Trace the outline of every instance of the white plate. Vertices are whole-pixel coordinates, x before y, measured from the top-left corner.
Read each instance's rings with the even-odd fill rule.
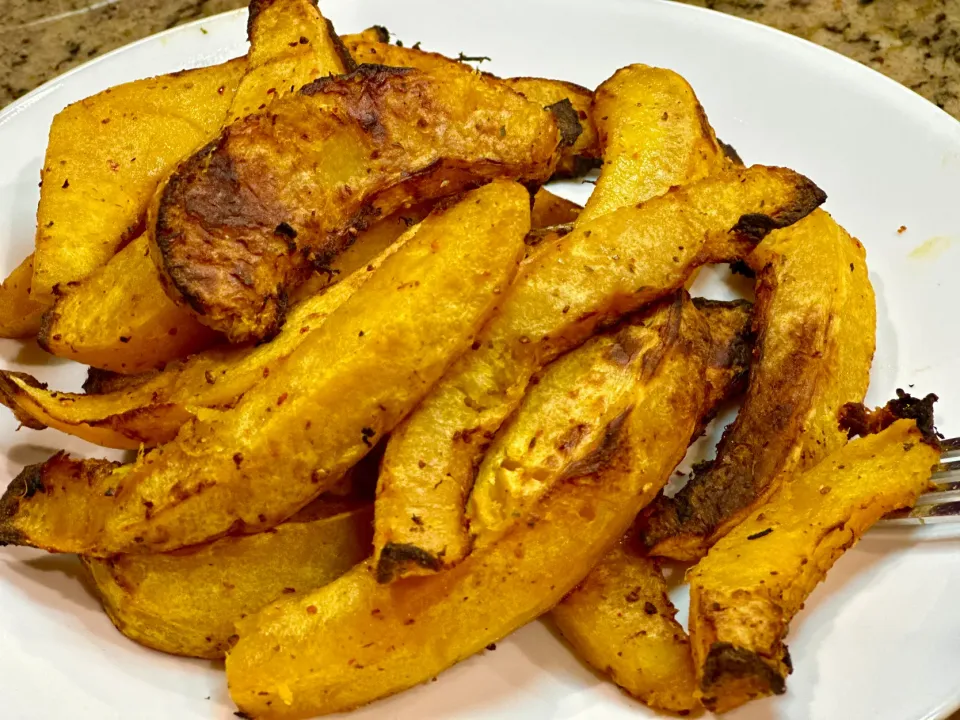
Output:
[[[809,175],[831,195],[826,207],[865,244],[879,305],[878,346],[869,401],[881,404],[897,387],[915,384],[914,393],[937,392],[939,425],[948,434],[960,434],[960,381],[953,371],[960,346],[955,320],[960,290],[960,124],[907,89],[849,60],[793,37],[716,13],[665,2],[555,0],[463,2],[323,0],[322,9],[344,33],[383,23],[407,42],[455,55],[461,51],[493,57],[483,68],[504,75],[544,75],[595,86],[620,66],[637,61],[676,69],[693,84],[720,136],[751,162],[788,165]],[[960,703],[960,546],[956,534],[874,532],[841,560],[793,624],[790,645],[796,668],[786,696],[759,701],[727,716],[732,720],[811,719],[917,720],[944,716]],[[0,551],[0,716],[21,719],[233,718],[219,665],[173,658],[138,647],[117,633],[78,580],[75,560],[21,549]],[[462,718],[642,718],[654,715],[579,664],[546,626],[535,622],[481,656],[468,660],[428,684],[353,714],[356,720]],[[102,57],[43,86],[0,113],[0,266],[6,275],[32,247],[38,177],[50,120],[62,106],[119,82],[221,60],[244,53],[245,12],[235,12],[172,30]],[[62,447],[84,454],[106,453],[52,431],[17,433],[9,413],[0,413],[1,483]],[[31,371],[61,388],[77,388],[84,372],[77,366],[52,362],[36,348],[1,342],[2,365]],[[716,279],[704,283],[711,292],[724,290]],[[581,196],[589,186],[572,186]]]

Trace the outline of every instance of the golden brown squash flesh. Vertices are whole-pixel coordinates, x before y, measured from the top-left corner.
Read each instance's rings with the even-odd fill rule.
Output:
[[[128,374],[142,373],[168,364],[216,344],[219,335],[197,321],[191,311],[174,303],[166,294],[155,266],[149,256],[146,237],[140,237],[114,256],[105,266],[61,298],[44,316],[38,343],[52,354],[98,368]],[[294,305],[362,266],[391,244],[413,223],[421,220],[430,208],[414,207],[380,220],[359,234],[354,244],[334,260],[326,272],[309,278],[290,298]],[[299,322],[292,317],[297,311],[291,310],[291,322]],[[104,417],[90,416],[91,421]]]
[[[543,107],[551,107],[560,121],[562,130],[572,141],[562,149],[553,177],[569,177],[582,174],[599,165],[600,153],[597,130],[590,114],[593,92],[576,84],[558,80],[529,77],[503,79],[505,84],[531,101]],[[369,37],[349,36],[344,38],[345,44],[358,62],[428,70],[462,63],[455,59],[436,53],[390,44],[386,41]]]
[[[33,274],[33,265],[34,255],[30,254],[13,270],[0,287],[0,338],[25,338],[35,336],[40,328],[41,318],[48,303],[34,301],[31,285]]]
[[[580,205],[574,202],[558,196],[541,187],[534,197],[534,203],[531,212],[531,229],[540,229],[574,222],[582,209]]]
[[[184,71],[116,86],[67,107],[53,119],[41,176],[42,184],[38,212],[32,288],[35,301],[50,304],[54,298],[54,287],[65,291],[69,283],[81,280],[105,264],[125,241],[133,237],[142,224],[143,213],[154,188],[181,160],[217,134],[246,66],[244,59],[237,59],[221,65]]]
[[[164,552],[230,534],[261,531],[279,524],[335,483],[416,405],[460,353],[469,347],[513,279],[524,248],[523,239],[529,229],[529,194],[523,186],[509,181],[496,181],[466,194],[458,204],[436,211],[409,232],[402,248],[385,260],[379,269],[274,371],[247,392],[234,408],[222,411],[207,410],[185,424],[174,441],[144,455],[131,464],[64,491],[43,481],[43,469],[15,478],[0,502],[0,541],[97,556],[126,552]]]
[[[667,304],[658,313],[681,317],[679,324],[666,317],[660,326],[672,328],[650,359],[657,365],[649,389],[624,422],[617,452],[597,472],[563,483],[539,502],[533,513],[494,544],[478,550],[453,569],[435,575],[387,585],[378,584],[371,565],[365,563],[324,588],[303,597],[274,604],[238,624],[239,640],[227,655],[227,676],[231,695],[242,711],[257,718],[302,718],[349,709],[426,681],[547,611],[563,597],[615,543],[637,511],[665,481],[682,456],[701,411],[705,392],[703,347],[706,342],[706,326],[688,301]]]
[[[849,235],[825,212],[819,211],[789,229],[771,233],[746,260],[757,274],[757,343],[746,398],[734,424],[725,431],[714,460],[705,470],[701,469],[674,498],[660,498],[650,507],[644,539],[652,554],[693,561],[754,508],[771,497],[786,477],[809,467],[846,442],[846,434],[838,427],[838,415],[843,404],[863,401],[875,346],[876,313],[874,295],[868,276],[863,246]]]
[[[382,580],[426,572],[457,563],[470,549],[464,521],[464,505],[476,467],[495,432],[522,399],[532,375],[554,358],[586,340],[599,327],[680,287],[698,265],[745,255],[774,225],[789,225],[812,211],[826,197],[811,181],[789,170],[757,167],[720,174],[635,207],[625,208],[578,225],[571,233],[549,244],[542,244],[524,266],[499,312],[492,318],[475,348],[461,358],[420,406],[390,437],[380,477],[376,517],[375,552]],[[410,520],[414,514],[423,522],[414,529]]]
[[[78,288],[71,286],[69,298],[61,299],[43,320],[38,342],[51,353],[97,367],[127,373],[137,373],[163,365],[167,361],[183,357],[213,343],[215,333],[196,321],[189,309],[178,307],[168,299],[149,255],[147,238],[142,235],[111,260],[112,249],[83,275],[89,279]],[[130,212],[135,212],[139,226],[155,186],[173,170],[174,164],[214,136],[223,124],[260,109],[318,76],[341,73],[352,63],[332,29],[311,0],[269,0],[252,5],[248,29],[251,46],[249,57],[240,61],[244,77],[231,83],[229,112],[217,103],[205,103],[192,111],[205,118],[204,135],[168,158],[152,148],[141,156],[164,171],[131,189]],[[108,149],[125,135],[120,133],[104,138]],[[159,89],[144,85],[138,92],[163,96]],[[119,119],[125,129],[130,121],[125,115]],[[216,66],[207,72],[226,74]]]
[[[507,85],[531,101],[539,104],[544,107],[554,107],[565,102],[570,103],[569,108],[564,108],[560,115],[562,121],[570,125],[569,133],[576,133],[576,139],[569,147],[565,148],[557,165],[554,177],[574,177],[582,175],[601,164],[601,150],[598,132],[591,113],[594,94],[591,90],[570,82],[532,77],[516,77],[503,80]]]
[[[177,655],[214,659],[223,658],[235,632],[235,622],[285,595],[310,591],[329,583],[369,556],[371,546],[373,506],[367,505],[351,508],[348,503],[317,501],[269,532],[252,535],[226,537],[211,543],[164,554],[119,555],[104,559],[84,558],[84,563],[95,585],[107,616],[124,635],[147,647]]]
[[[607,424],[599,442],[586,442],[598,434],[591,424],[602,426],[615,412],[636,402],[644,394],[649,370],[641,356],[643,345],[652,345],[652,329],[629,327],[611,336],[599,336],[548,366],[485,457],[470,502],[485,490],[481,480],[494,462],[499,473],[511,473],[518,489],[516,505],[529,506],[529,495],[542,496],[542,485],[549,491],[558,476],[555,468],[566,468],[559,476],[570,475],[570,453],[580,454],[573,466],[596,463],[615,450],[616,435]],[[634,534],[628,534],[552,612],[553,620],[581,658],[649,706],[680,713],[696,707],[693,667],[687,635],[674,619],[675,611],[666,594],[666,584],[655,561],[640,554]],[[718,403],[741,390],[750,354],[750,304],[742,301],[727,303],[698,299],[693,302],[710,330],[710,342],[705,351],[707,385],[704,405],[695,437]],[[473,516],[470,529],[478,533],[476,547],[486,543],[493,529],[501,532],[516,520],[498,514],[495,528]],[[621,369],[632,374],[633,384],[616,397],[612,392],[628,384],[604,382],[606,374],[621,379]],[[599,354],[604,339],[618,341]],[[504,462],[498,449],[505,447],[512,451]],[[523,510],[503,513],[523,518]],[[578,376],[569,371],[579,364],[582,370]]]
[[[900,420],[878,434],[854,440],[806,472],[785,483],[777,498],[758,508],[720,540],[688,574],[691,588],[690,633],[701,702],[710,710],[723,713],[757,697],[785,692],[785,680],[791,669],[784,640],[790,621],[838,558],[887,512],[911,505],[928,486],[932,468],[939,460],[939,449],[927,444],[913,420]]]
[[[215,140],[180,166],[157,196],[148,226],[154,237],[155,259],[169,285],[170,297],[189,304],[204,324],[222,331],[234,342],[269,337],[277,332],[284,319],[288,292],[303,281],[313,265],[325,266],[350,243],[357,232],[375,218],[390,213],[407,203],[449,195],[499,176],[540,184],[552,174],[560,138],[552,115],[493,80],[456,65],[425,72],[365,65],[350,75],[320,79],[271,105],[269,112],[233,123]]]
[[[142,234],[117,253],[107,263],[60,297],[44,315],[38,335],[38,344],[51,354],[99,368],[126,374],[137,374],[160,367],[170,360],[184,357],[214,344],[218,337],[217,333],[197,322],[189,311],[176,305],[166,296],[157,270],[150,257],[148,238]]]
[[[162,371],[139,379],[131,375],[126,383],[111,382],[117,389],[83,394],[53,391],[26,374],[0,370],[0,402],[9,407],[22,423],[36,429],[51,427],[105,447],[128,449],[151,447],[173,440],[184,423],[206,408],[225,408],[234,405],[240,396],[266,377],[364,283],[401,244],[397,241],[407,227],[404,217],[396,217],[381,222],[365,233],[363,239],[343,253],[337,260],[335,271],[343,268],[344,280],[303,300],[291,311],[288,322],[272,342],[256,345],[215,347],[196,354],[181,362],[172,363]],[[177,308],[163,296],[169,307]]]
[[[632,406],[640,400],[656,368],[649,356],[661,342],[662,327],[630,325],[618,332],[596,336],[577,349],[555,360],[538,376],[508,423],[502,428],[482,459],[467,505],[466,514],[475,548],[494,542],[557,484],[606,460],[615,449],[622,424]],[[709,303],[702,314],[714,337],[715,324],[717,339],[711,343],[708,384],[717,386],[709,392],[709,408],[731,392],[746,369],[748,304]],[[578,463],[570,461],[574,453],[582,458]]]
[[[225,119],[224,126],[261,111],[279,97],[291,93],[317,78],[329,75],[338,75],[355,69],[355,63],[341,40],[336,34],[330,21],[324,18],[313,0],[257,0],[250,4],[247,31],[250,43],[246,72],[240,82]]]
[[[653,708],[676,713],[686,713],[700,705],[695,697],[696,681],[689,639],[683,628],[675,619],[676,610],[667,596],[667,586],[657,561],[645,555],[628,536],[600,561],[581,584],[553,609],[550,616],[579,657],[601,672],[632,696]]]
[[[417,205],[379,221],[358,235],[357,241],[333,262],[330,273],[314,275],[297,290],[298,301],[291,311],[286,325],[272,342],[255,346],[213,347],[179,362],[168,363],[162,372],[135,376],[115,376],[91,369],[92,381],[84,385],[85,394],[49,390],[30,376],[0,371],[0,402],[11,408],[23,424],[36,429],[51,427],[105,447],[133,449],[156,446],[173,439],[182,424],[200,408],[228,407],[266,375],[359,286],[392,250],[401,234],[428,214],[429,208]],[[190,328],[206,329],[164,295],[151,262],[143,260],[128,277],[136,277],[144,261],[154,277],[157,297],[137,284],[138,292],[126,299],[121,291],[97,298],[101,310],[106,299],[111,301],[99,327],[89,326],[90,336],[102,329],[126,305],[132,317],[149,328],[166,308],[184,319]],[[574,218],[580,206],[541,189],[535,196],[531,219],[541,225]],[[67,306],[77,314],[91,311],[82,298],[92,301],[84,289],[94,281],[91,277],[75,292],[81,295]],[[136,336],[128,336],[128,341],[107,352],[108,340],[104,345],[104,356],[117,360],[128,346],[136,344]],[[69,335],[74,359],[77,359],[77,335]],[[145,307],[137,299],[149,295],[156,302]],[[126,253],[124,249],[106,267],[113,268]],[[343,278],[330,288],[331,279]],[[64,300],[55,307],[65,307]]]
[[[601,174],[580,218],[582,223],[621,207],[631,206],[666,192],[672,186],[696,181],[721,170],[725,165],[723,152],[693,90],[683,77],[672,71],[643,65],[632,65],[621,69],[597,88],[591,113],[598,130],[603,159]]]

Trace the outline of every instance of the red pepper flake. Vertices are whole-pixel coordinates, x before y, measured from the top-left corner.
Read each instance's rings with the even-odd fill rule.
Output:
[[[307,606],[306,610],[307,614],[312,615],[318,614],[317,613],[317,608],[313,605],[309,605],[311,606]]]
[[[902,234],[906,232],[907,228],[905,225],[901,225],[898,229],[897,232],[898,234]]]
[[[277,402],[277,406],[281,406],[287,399],[288,397],[288,393],[284,392],[278,398]]]

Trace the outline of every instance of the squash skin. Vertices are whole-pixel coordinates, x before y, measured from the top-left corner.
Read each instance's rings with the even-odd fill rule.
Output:
[[[469,552],[470,542],[464,521],[464,506],[473,478],[473,472],[494,434],[522,399],[532,376],[551,360],[582,343],[599,328],[680,288],[699,265],[745,256],[774,225],[788,225],[807,215],[826,197],[811,181],[787,169],[756,167],[720,173],[634,207],[623,208],[586,223],[579,220],[570,234],[534,248],[498,313],[491,319],[478,343],[454,365],[443,380],[390,437],[381,472],[376,516],[375,554],[382,580],[432,572],[459,562]],[[417,515],[423,522],[412,527],[411,516]]]
[[[691,589],[690,634],[698,685],[697,695],[706,708],[716,712],[728,711],[756,697],[784,693],[786,677],[792,670],[784,639],[791,619],[843,552],[852,547],[873,524],[890,511],[912,505],[929,484],[932,467],[939,461],[939,448],[927,443],[913,420],[899,420],[877,434],[853,440],[804,473],[787,482],[775,499],[757,509],[715,544],[708,553],[688,574]]]

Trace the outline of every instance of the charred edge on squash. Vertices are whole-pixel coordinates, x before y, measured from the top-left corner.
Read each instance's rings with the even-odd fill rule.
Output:
[[[574,227],[573,223],[565,223],[546,227],[531,229],[524,238],[525,245],[529,247],[536,247],[545,239],[552,236],[559,238],[563,237],[571,232]]]
[[[89,367],[82,388],[83,392],[88,395],[100,395],[120,391],[125,391],[142,384],[159,374],[161,370],[157,369],[129,375],[93,367]]]
[[[677,537],[698,538],[702,543],[721,525],[752,504],[768,490],[778,472],[772,470],[761,478],[768,484],[758,487],[758,478],[752,462],[746,464],[743,457],[754,458],[758,441],[788,442],[782,439],[792,435],[787,428],[796,421],[798,408],[809,407],[810,382],[797,383],[796,378],[806,377],[805,366],[814,360],[799,352],[793,354],[780,365],[767,373],[749,377],[748,399],[734,421],[724,429],[714,460],[696,464],[686,485],[670,499],[662,495],[648,507],[644,539],[648,549]],[[794,345],[802,349],[815,347],[820,325],[817,321],[808,319],[796,325]],[[743,438],[742,426],[753,421],[758,411],[763,411],[768,430],[762,438]],[[755,315],[761,328],[766,327],[767,307],[774,293],[758,287]],[[763,334],[757,343],[754,367],[760,367],[763,361]],[[759,405],[757,398],[764,399],[777,396],[777,402],[774,408]],[[782,447],[777,452],[783,461]],[[784,378],[793,378],[788,386]]]
[[[252,41],[254,32],[255,26],[259,20],[260,15],[268,8],[274,4],[277,0],[250,0],[248,7],[248,16],[246,28],[248,42]],[[311,0],[315,7],[317,4],[317,0]]]
[[[88,395],[100,395],[108,392],[114,382],[116,373],[88,366],[87,375],[82,385],[83,392]]]
[[[391,35],[387,27],[380,25],[374,25],[367,29],[372,30],[376,36],[376,42],[383,43],[389,43]]]
[[[336,31],[333,24],[328,18],[324,17],[327,33],[333,46],[335,52],[339,58],[343,66],[345,73],[350,73],[357,69],[358,65],[350,52]],[[316,5],[317,0],[311,0]]]
[[[701,136],[709,140],[715,150],[722,150],[715,135],[704,108],[699,102],[696,101],[695,112],[700,128]]]
[[[847,432],[848,437],[864,436],[881,432],[899,419],[913,419],[923,438],[923,442],[940,451],[941,447],[939,441],[942,436],[936,430],[933,405],[939,398],[935,393],[929,393],[923,398],[915,398],[898,387],[896,391],[896,398],[891,400],[882,407],[871,410],[861,403],[847,403],[841,408],[838,421],[839,429]]]
[[[744,167],[744,163],[741,157],[737,151],[733,146],[726,143],[718,137],[717,139],[717,143],[723,154],[728,160],[739,167]]]
[[[29,540],[25,534],[15,527],[11,522],[17,515],[22,501],[31,498],[37,493],[45,493],[44,474],[46,462],[25,467],[10,483],[0,499],[0,546],[29,544]],[[53,459],[60,457],[63,453],[58,453]]]
[[[29,374],[13,371],[1,371],[0,376],[0,404],[7,406],[21,425],[34,430],[44,430],[47,426],[21,407],[19,401],[22,391],[10,378],[17,378],[29,386],[37,389],[44,390],[48,387]]]
[[[377,581],[382,584],[391,582],[399,570],[410,564],[414,564],[431,571],[436,572],[440,570],[441,566],[440,559],[436,556],[421,548],[408,543],[390,543],[383,545],[377,565]]]
[[[785,679],[756,653],[727,642],[715,642],[711,646],[705,661],[699,689],[706,695],[701,699],[708,710],[715,706],[715,698],[708,697],[713,688],[722,684],[726,680],[751,680],[757,683],[757,691],[781,695],[786,691]]]
[[[55,333],[54,334],[53,329],[60,319],[60,315],[57,311],[55,303],[41,315],[40,327],[37,336],[37,344],[44,350],[51,354],[55,354],[53,345]]]
[[[369,64],[365,63],[357,65],[353,70],[343,75],[319,78],[301,88],[299,93],[306,96],[310,96],[332,92],[344,94],[347,83],[379,85],[394,77],[401,77],[416,72],[410,68],[397,67],[377,64]]]
[[[555,118],[561,136],[560,147],[566,147],[573,146],[582,133],[583,128],[576,110],[568,98],[563,99],[545,107]]]
[[[602,167],[603,162],[601,157],[595,157],[584,154],[585,155],[577,155],[571,158],[567,157],[562,157],[559,162],[556,170],[550,179],[565,179],[581,177],[587,174],[592,170]]]
[[[772,231],[788,227],[808,215],[815,209],[825,202],[827,195],[813,181],[801,175],[796,180],[793,197],[780,211],[773,215],[768,215],[761,213],[750,213],[742,215],[732,229],[734,233],[758,242]]]
[[[608,423],[598,446],[590,453],[581,459],[570,464],[560,476],[559,481],[567,481],[597,473],[610,466],[615,456],[622,438],[624,424],[633,409],[631,405]]]
[[[183,161],[171,175],[161,191],[158,203],[154,232],[154,241],[162,259],[163,271],[161,275],[169,278],[175,290],[192,309],[201,316],[206,314],[207,308],[199,296],[190,291],[189,284],[177,268],[171,266],[171,256],[177,241],[182,237],[182,232],[175,227],[171,221],[171,214],[177,206],[190,180],[201,173],[210,157],[223,145],[226,135],[222,135],[208,143],[190,157]],[[216,173],[217,182],[236,185],[237,179],[231,160],[227,156],[225,165]],[[217,222],[218,218],[201,217],[197,219],[204,224],[209,221]]]
[[[752,327],[753,303],[746,300],[722,301],[694,297],[693,306],[703,314],[711,329],[711,353],[707,370],[721,373],[722,388],[715,388],[711,396],[713,403],[700,423],[701,431],[715,416],[719,404],[744,392],[747,383],[756,337]],[[715,337],[713,329],[719,326],[727,330],[724,336]]]

